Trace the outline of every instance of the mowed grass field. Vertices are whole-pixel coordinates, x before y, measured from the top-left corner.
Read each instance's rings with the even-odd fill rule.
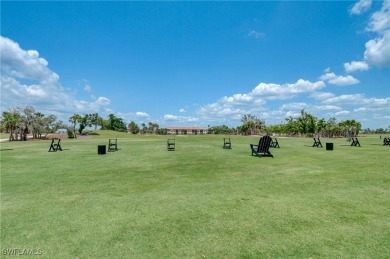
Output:
[[[361,147],[353,147],[344,139],[322,139],[323,148],[312,148],[312,138],[278,138],[281,149],[270,149],[275,157],[251,157],[249,143],[258,143],[258,137],[229,136],[232,140],[232,150],[222,149],[224,135],[176,136],[176,151],[168,152],[166,146],[167,136],[143,136],[100,131],[98,135],[86,139],[62,140],[62,152],[48,152],[50,141],[1,142],[1,242],[2,256],[10,249],[39,249],[41,256],[48,258],[282,258],[290,257],[305,258],[390,258],[390,147],[383,145],[379,137],[360,137]],[[97,155],[97,145],[108,145],[108,138],[117,136],[119,151]],[[325,142],[334,142],[334,151],[326,151]]]

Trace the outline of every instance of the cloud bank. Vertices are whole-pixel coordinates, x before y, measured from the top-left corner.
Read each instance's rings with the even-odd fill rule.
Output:
[[[61,85],[59,75],[49,69],[48,61],[40,56],[39,52],[35,50],[24,50],[14,41],[5,37],[1,36],[0,38],[1,74],[0,73],[1,91],[1,109],[6,110],[10,108],[18,106],[23,107],[29,105],[40,105],[40,111],[50,113],[60,117],[66,115],[76,113],[91,113],[104,111],[106,106],[111,103],[110,99],[106,97],[99,97],[92,101],[77,100],[68,89],[66,89]],[[85,81],[84,91],[91,92],[91,87],[87,81]],[[68,119],[66,117],[61,119]]]

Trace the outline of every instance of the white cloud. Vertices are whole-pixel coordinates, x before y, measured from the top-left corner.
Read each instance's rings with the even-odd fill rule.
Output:
[[[140,118],[146,118],[151,116],[147,113],[145,112],[136,112],[136,116]]]
[[[338,110],[342,109],[338,106],[332,105],[318,105],[320,106],[315,106],[316,109],[321,111],[332,110]]]
[[[368,64],[364,61],[353,61],[349,63],[344,63],[344,67],[346,72],[348,73],[352,73],[356,71],[364,71],[369,69],[369,68]]]
[[[1,69],[9,75],[15,78],[33,80],[31,81],[36,81],[42,84],[53,85],[58,85],[59,76],[47,67],[48,63],[45,59],[39,57],[38,51],[34,50],[30,50],[26,51],[21,49],[19,45],[13,41],[7,38],[0,36],[0,47],[1,65]]]
[[[163,120],[168,121],[185,122],[189,123],[198,122],[199,120],[199,118],[188,116],[179,116],[168,114],[167,114],[163,116]]]
[[[326,81],[333,79],[337,77],[333,72],[327,72],[327,73],[321,76],[320,78],[321,80]]]
[[[305,103],[291,103],[287,104],[283,104],[280,108],[280,110],[284,111],[287,110],[300,110],[305,109],[309,106]]]
[[[27,93],[32,96],[43,98],[47,97],[49,95],[46,92],[37,85],[29,85],[31,86],[27,86],[26,89]]]
[[[389,29],[390,25],[390,1],[386,0],[387,1],[383,1],[383,4],[381,10],[374,13],[373,13],[371,17],[368,25],[366,29],[367,31],[371,31],[379,33],[382,33]]]
[[[84,87],[84,91],[86,91],[88,93],[92,93],[92,88],[88,81],[85,79],[83,79]]]
[[[338,116],[346,115],[350,113],[349,111],[344,110],[342,111],[336,112],[335,115]]]
[[[360,109],[365,109],[374,108],[378,110],[389,111],[390,111],[390,99],[389,97],[383,98],[366,98],[364,94],[351,94],[349,95],[342,95],[333,97],[322,101],[322,103],[327,104],[348,105],[360,105],[358,106],[365,105]]]
[[[366,49],[364,53],[364,58],[368,64],[377,66],[379,67],[390,66],[390,1],[384,1],[381,10],[374,13],[370,18],[370,20],[366,30],[371,32],[375,32],[379,35],[377,37],[368,41],[365,45]]]
[[[354,108],[354,112],[375,112],[384,111],[388,110],[389,112],[390,108],[388,107],[360,107],[355,109]],[[390,116],[385,116],[388,117]]]
[[[164,120],[177,120],[178,118],[178,116],[169,114],[167,114],[163,116]]]
[[[373,13],[370,17],[370,19],[366,28],[366,31],[370,32],[374,32],[379,35],[365,43],[364,61],[360,62],[353,61],[349,63],[344,63],[344,67],[347,73],[351,73],[359,70],[363,71],[369,69],[369,66],[373,65],[379,67],[383,67],[390,66],[390,1],[384,0],[381,9]],[[361,0],[353,6],[354,7],[350,10],[351,14],[360,14],[365,11],[369,9],[371,5],[371,0]],[[350,80],[344,79],[339,82],[346,82]]]
[[[35,50],[24,50],[15,42],[10,39],[0,36],[0,47],[1,69],[0,79],[1,101],[1,109],[5,110],[19,106],[22,107],[29,105],[35,106],[40,112],[57,115],[59,119],[66,120],[69,114],[78,113],[87,113],[103,111],[106,105],[109,105],[111,101],[105,97],[100,97],[96,100],[92,102],[77,100],[71,95],[73,91],[62,87],[57,74],[49,69],[47,60],[39,56],[39,52]]]
[[[310,95],[310,98],[311,96],[314,100],[318,100],[320,101],[325,100],[331,98],[335,96],[333,93],[323,92],[315,92]]]
[[[351,9],[350,12],[351,14],[355,14],[357,15],[361,14],[366,11],[371,7],[372,0],[361,0],[355,4]]]
[[[181,113],[183,113],[188,112],[183,108],[182,108],[178,111]]]
[[[390,66],[390,30],[389,30],[384,33],[383,37],[376,38],[369,41],[365,44],[366,49],[364,53],[364,57],[367,62],[368,63],[379,67]]]
[[[103,105],[105,106],[110,104],[111,102],[111,100],[107,98],[103,97],[100,97],[94,102],[99,105]]]
[[[296,83],[290,84],[275,84],[261,83],[256,87],[252,90],[251,95],[258,97],[259,96],[263,96],[268,99],[286,99],[294,97],[297,94],[309,92],[313,92],[322,88],[326,86],[323,81],[313,82],[315,83],[303,79],[299,79]]]
[[[255,30],[251,30],[248,34],[249,37],[252,37],[257,39],[261,39],[265,37],[265,34],[261,32],[259,32]]]
[[[289,111],[283,116],[286,118],[290,117],[295,118],[299,117],[301,115],[300,111]]]
[[[345,86],[346,85],[351,85],[359,83],[359,80],[349,75],[347,76],[337,76],[336,78],[332,79],[331,78],[328,82],[335,85]]]
[[[364,99],[364,95],[362,94],[351,94],[349,95],[342,95],[329,98],[323,101],[323,103],[340,104],[358,104],[362,103]]]
[[[320,79],[324,81],[328,81],[328,83],[341,86],[350,85],[359,83],[359,80],[349,75],[345,76],[339,76],[332,72],[328,72],[320,77]]]
[[[254,97],[250,94],[234,94],[233,96],[227,97],[223,97],[221,101],[228,104],[233,105],[245,105],[254,101]]]
[[[250,91],[249,93],[237,94],[223,97],[214,103],[201,106],[196,112],[200,116],[202,120],[209,121],[214,121],[219,123],[223,123],[227,121],[239,121],[244,114],[257,114],[261,120],[262,119],[268,118],[270,113],[266,110],[270,109],[266,105],[268,101],[275,100],[281,100],[290,99],[298,95],[306,93],[311,93],[325,87],[325,83],[321,81],[315,82],[299,79],[297,82],[284,84],[265,83],[261,83]],[[300,109],[307,107],[302,103],[289,104],[297,107],[298,105]],[[287,110],[287,105],[282,109]]]

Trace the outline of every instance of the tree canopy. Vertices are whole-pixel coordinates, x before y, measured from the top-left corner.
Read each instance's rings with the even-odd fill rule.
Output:
[[[30,132],[32,134],[33,138],[37,139],[42,138],[42,133],[46,135],[54,132],[60,128],[66,127],[62,121],[57,121],[57,117],[53,115],[46,116],[42,113],[38,112],[31,106],[27,106],[24,108],[19,107],[11,109],[2,113],[1,124],[2,131],[10,132],[9,139],[10,141],[19,140],[27,140],[27,136]]]

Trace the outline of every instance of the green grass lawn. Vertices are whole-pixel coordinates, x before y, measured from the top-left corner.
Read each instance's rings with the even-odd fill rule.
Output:
[[[176,136],[176,151],[169,152],[165,149],[168,136],[145,136],[103,132],[88,139],[62,140],[62,152],[48,152],[50,141],[1,142],[1,252],[3,256],[10,249],[38,249],[46,258],[94,258],[98,257],[127,258],[258,258],[269,257],[390,258],[390,147],[383,146],[379,138],[364,137],[359,139],[362,147],[351,147],[345,139],[322,139],[324,148],[312,148],[312,138],[278,138],[281,149],[271,149],[274,157],[253,158],[248,144],[259,142],[257,137],[232,136],[232,150],[222,149],[224,135]],[[97,145],[108,144],[108,138],[118,136],[119,151],[98,156]],[[334,142],[334,151],[325,150],[325,142]]]

